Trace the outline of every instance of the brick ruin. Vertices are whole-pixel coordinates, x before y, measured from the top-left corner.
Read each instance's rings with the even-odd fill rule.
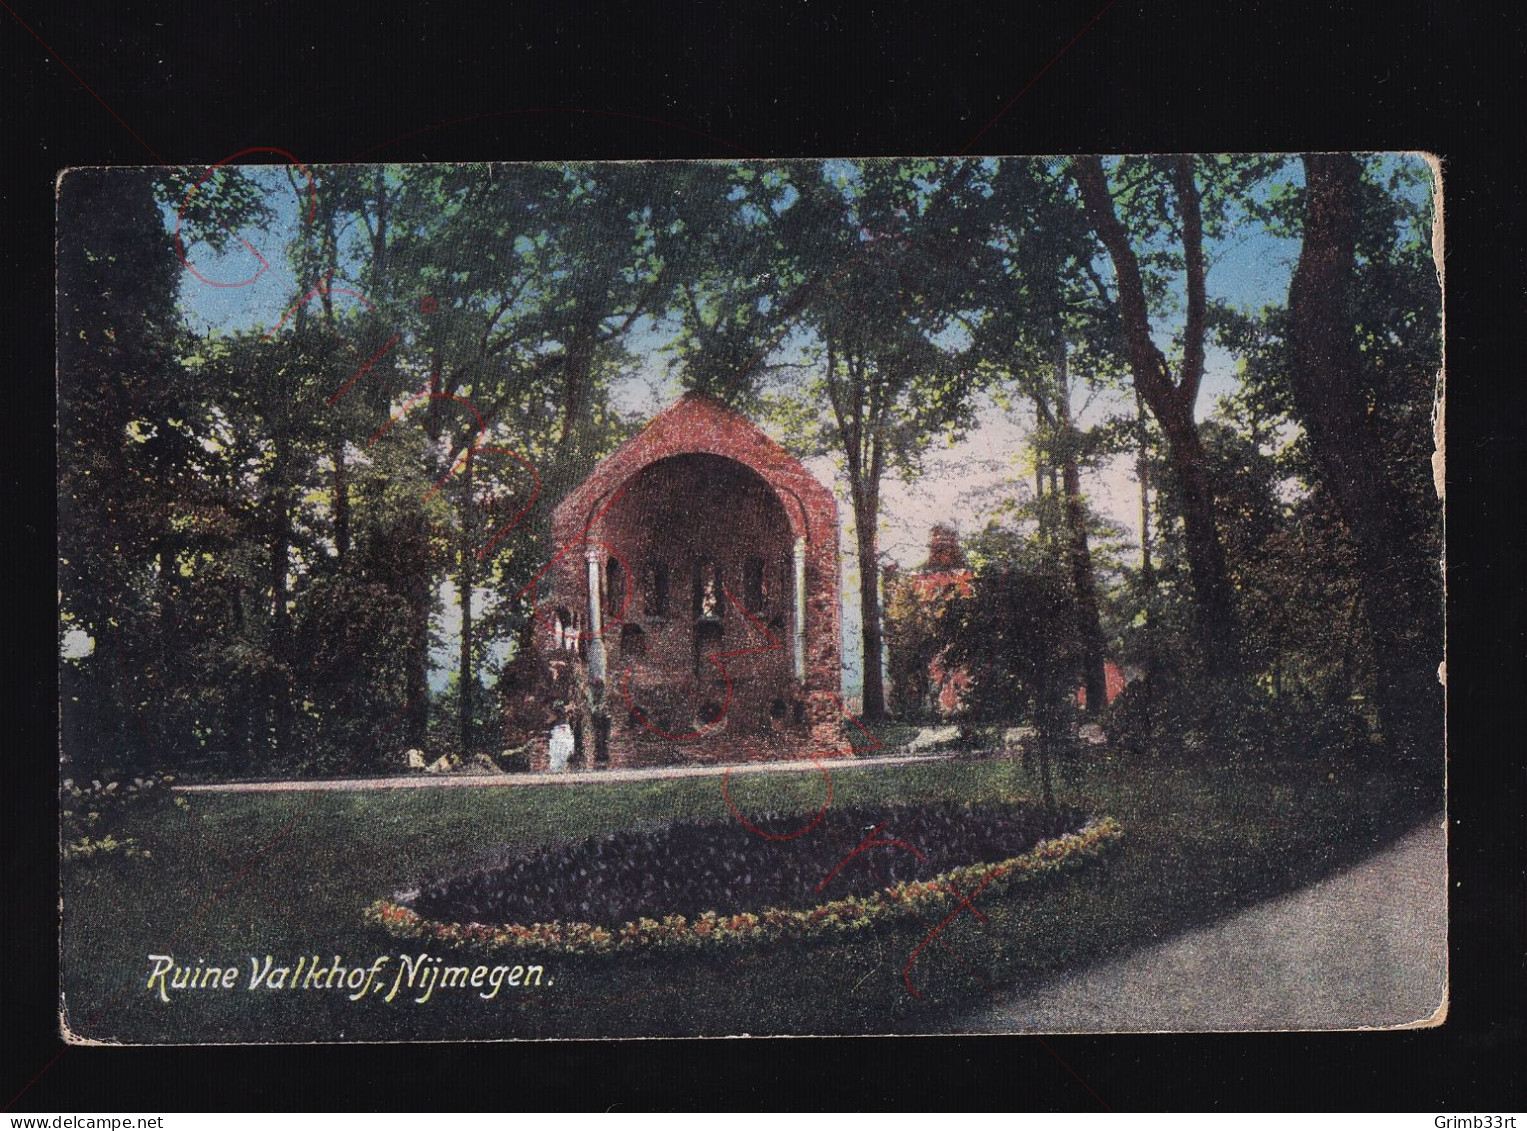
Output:
[[[610,727],[609,750],[612,765],[743,760],[800,756],[842,746],[837,507],[833,495],[794,458],[744,417],[712,398],[691,392],[652,419],[645,429],[600,463],[553,511],[553,536],[559,554],[538,584],[535,647],[546,694],[568,703],[601,702]],[[545,768],[545,742],[537,741],[531,765]]]

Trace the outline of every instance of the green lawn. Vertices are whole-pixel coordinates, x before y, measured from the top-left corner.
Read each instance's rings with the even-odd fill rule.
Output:
[[[150,860],[106,858],[65,867],[62,974],[70,1023],[81,1037],[129,1042],[371,1040],[618,1035],[907,1032],[955,1001],[1166,936],[1294,886],[1366,854],[1396,836],[1427,808],[1409,788],[1376,771],[1336,770],[1315,762],[1251,768],[1139,768],[1106,761],[1059,768],[1056,798],[1120,820],[1125,838],[1105,860],[1058,880],[978,900],[986,922],[962,913],[911,967],[915,998],[903,982],[903,967],[934,924],[901,923],[845,936],[842,941],[742,952],[531,959],[447,951],[391,937],[361,922],[366,905],[499,845],[548,843],[636,823],[728,814],[717,777],[570,787],[192,795],[189,812],[169,811],[129,829],[152,848]],[[276,967],[313,953],[354,967],[388,954],[388,984],[402,956],[428,950],[454,965],[543,963],[541,987],[509,989],[486,1001],[473,990],[441,990],[420,1005],[404,990],[388,1003],[376,992],[353,1002],[340,990],[249,990],[250,956],[273,955]],[[833,804],[1037,792],[1029,768],[995,760],[833,770]],[[746,811],[782,808],[813,814],[825,799],[823,776],[811,768],[798,775],[738,776],[729,783],[733,800]],[[238,969],[237,988],[171,990],[168,1004],[146,988],[150,953]]]

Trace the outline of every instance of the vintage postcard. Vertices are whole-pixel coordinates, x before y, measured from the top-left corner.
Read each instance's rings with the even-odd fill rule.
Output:
[[[1358,1029],[1441,1024],[1447,1008],[1441,394],[1443,365],[1440,166],[1420,153],[1356,153],[317,166],[262,149],[209,168],[72,168],[57,181],[61,1029],[70,1042],[160,1044],[735,1036]]]

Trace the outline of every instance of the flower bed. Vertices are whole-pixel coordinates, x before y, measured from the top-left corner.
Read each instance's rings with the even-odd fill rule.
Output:
[[[584,954],[636,949],[742,944],[827,937],[904,915],[954,909],[962,898],[990,895],[1098,858],[1122,833],[1113,818],[1090,819],[1074,809],[1048,814],[1030,803],[1012,800],[978,804],[932,803],[833,809],[799,837],[787,835],[811,819],[771,817],[753,823],[760,836],[733,820],[678,821],[656,829],[628,830],[550,849],[503,855],[485,868],[448,877],[366,909],[366,918],[394,935],[448,945]]]

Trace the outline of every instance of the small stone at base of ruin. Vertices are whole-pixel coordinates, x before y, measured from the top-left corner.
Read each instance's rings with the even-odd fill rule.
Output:
[[[469,769],[473,772],[477,773],[498,774],[503,772],[500,768],[487,754],[479,752],[473,755],[469,764]]]
[[[941,727],[923,727],[908,745],[909,752],[917,752],[936,749],[954,743],[959,738],[959,726],[950,725]]]

